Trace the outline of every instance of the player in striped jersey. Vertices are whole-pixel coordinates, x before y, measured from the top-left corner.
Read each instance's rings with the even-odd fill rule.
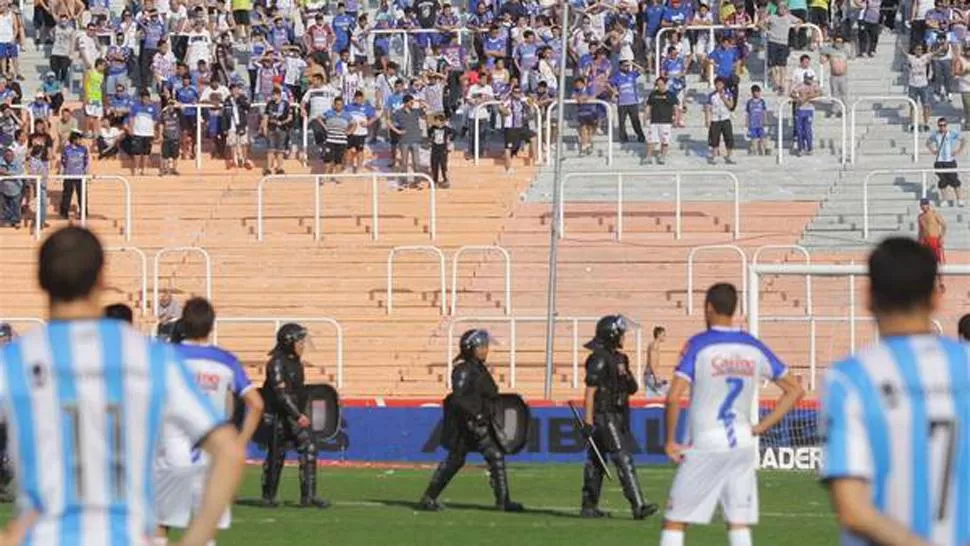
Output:
[[[758,497],[756,471],[758,457],[757,436],[774,426],[795,406],[803,391],[774,353],[757,339],[733,325],[738,298],[735,286],[719,282],[708,289],[705,302],[706,331],[692,337],[685,346],[668,394],[666,405],[667,455],[680,465],[671,488],[660,546],[683,546],[687,524],[709,524],[717,505],[721,506],[731,546],[752,546],[750,527],[758,522]],[[766,377],[777,383],[783,393],[770,413],[755,424],[752,419],[758,403],[756,386],[759,377]],[[688,389],[692,391],[688,410],[691,445],[688,450],[675,442],[681,399]]]
[[[232,419],[234,401],[237,396],[242,400],[247,410],[238,439],[239,445],[244,449],[260,424],[263,408],[263,400],[252,384],[235,355],[209,344],[208,340],[215,321],[215,311],[206,299],[196,297],[185,303],[180,321],[181,333],[184,338],[178,348],[201,391],[213,405],[222,420]],[[193,447],[192,439],[182,431],[174,427],[165,427],[155,465],[158,494],[156,503],[159,526],[155,546],[165,546],[168,542],[167,535],[170,528],[186,528],[194,512],[198,510],[209,462],[206,455]],[[227,529],[230,524],[230,513],[227,509],[218,523],[218,529]]]
[[[822,479],[828,484],[836,513],[842,526],[842,545],[967,546],[970,542],[970,350],[955,340],[936,336],[931,316],[941,306],[937,263],[932,251],[908,238],[887,238],[869,255],[870,309],[875,317],[881,341],[834,365],[825,380],[821,422],[825,434]]]
[[[180,543],[187,546],[201,546],[214,535],[216,524],[235,491],[241,475],[243,455],[233,428],[222,421],[196,386],[186,366],[173,347],[151,341],[122,321],[102,318],[104,253],[98,239],[84,228],[68,227],[53,234],[40,248],[39,281],[49,300],[50,324],[27,332],[0,352],[0,413],[9,426],[10,450],[15,464],[21,520],[30,527],[20,544],[35,546],[147,546],[155,532],[153,463],[162,425],[176,427],[202,446],[213,459],[203,507]]]

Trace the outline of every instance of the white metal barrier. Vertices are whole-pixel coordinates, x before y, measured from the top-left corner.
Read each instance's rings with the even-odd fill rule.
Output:
[[[35,198],[37,202],[35,209],[35,227],[34,234],[36,240],[41,240],[43,225],[41,220],[44,207],[40,207],[42,200],[49,207],[50,200],[45,196],[43,200],[39,198],[42,191],[43,180],[80,180],[81,184],[79,200],[81,204],[80,208],[81,226],[87,226],[87,210],[88,204],[87,188],[88,180],[98,181],[102,180],[119,182],[123,186],[125,194],[124,215],[124,226],[123,231],[126,242],[131,240],[132,210],[131,186],[127,178],[117,175],[69,175],[65,174],[40,176],[23,174],[25,175],[8,175],[0,176],[0,181],[9,180],[21,180],[26,181],[34,186]]]
[[[665,55],[661,49],[662,38],[665,32],[670,31],[684,31],[701,30],[709,32],[709,39],[708,43],[713,50],[718,44],[715,35],[715,31],[722,30],[733,30],[758,29],[757,25],[719,25],[686,25],[674,27],[665,27],[658,30],[655,38],[654,51],[654,76],[660,75],[661,71],[661,64]],[[709,83],[712,87],[714,83],[713,70],[710,73]]]
[[[436,187],[429,175],[421,172],[405,173],[369,172],[371,173],[318,174],[268,175],[263,177],[259,180],[257,188],[257,239],[262,242],[264,235],[264,185],[269,181],[283,180],[290,181],[312,181],[314,185],[314,240],[319,240],[321,236],[321,209],[320,186],[323,181],[335,179],[371,179],[371,187],[372,240],[379,240],[379,218],[378,179],[397,178],[416,178],[427,182],[430,188],[429,233],[431,240],[436,240],[436,225],[437,221],[436,206]]]
[[[458,265],[461,255],[468,251],[491,252],[500,254],[504,262],[505,300],[504,305],[505,315],[510,315],[512,311],[511,274],[511,260],[509,252],[503,247],[496,245],[465,245],[457,249],[454,254],[452,260],[452,274],[451,281],[452,285],[451,304],[450,314],[455,316],[458,296]]]
[[[35,121],[35,117],[32,110],[28,105],[24,104],[11,104],[8,106],[12,109],[19,110],[21,111],[21,119],[23,112],[27,114],[28,121],[26,127],[22,128],[26,134],[31,134],[34,130]],[[55,114],[51,110],[51,115]]]
[[[442,315],[447,315],[447,290],[445,274],[445,259],[444,254],[438,247],[429,245],[409,245],[394,247],[390,249],[387,260],[386,295],[387,305],[387,314],[391,314],[393,310],[393,270],[394,256],[399,253],[404,252],[414,252],[431,253],[437,255],[439,263],[440,291],[440,311]]]
[[[160,267],[161,258],[166,254],[177,253],[194,253],[199,254],[203,257],[205,266],[205,281],[206,299],[212,302],[212,265],[211,258],[207,250],[200,247],[181,246],[177,247],[165,247],[158,250],[155,254],[154,258],[153,281],[153,314],[157,316],[158,312],[159,298],[159,289]]]
[[[410,65],[410,45],[406,39],[406,35],[411,34],[434,34],[453,33],[461,39],[461,34],[473,32],[470,29],[462,27],[448,30],[418,28],[408,29],[371,29],[367,30],[368,38],[379,35],[393,35],[398,34],[405,35],[403,47],[403,64],[399,72],[403,74],[409,73]],[[373,55],[373,41],[368,39],[368,49],[371,49],[370,54]]]
[[[590,172],[575,172],[565,173],[562,178],[562,187],[560,193],[560,213],[557,220],[559,227],[558,231],[560,238],[564,238],[565,196],[566,182],[573,178],[581,177],[586,178],[598,176],[609,176],[617,178],[617,213],[616,228],[617,240],[622,240],[623,228],[624,177],[673,177],[675,181],[675,235],[678,240],[682,237],[682,215],[681,180],[683,176],[720,176],[728,178],[732,182],[734,191],[733,234],[734,239],[740,239],[740,182],[735,174],[727,170],[719,171],[656,171],[647,169],[639,171],[612,171]]]
[[[195,131],[195,165],[196,169],[201,169],[202,165],[202,110],[205,109],[215,108],[215,106],[208,104],[185,104],[177,103],[177,108],[193,108],[196,110]]]
[[[141,300],[141,309],[143,313],[147,312],[148,283],[147,279],[148,273],[148,261],[145,253],[140,248],[132,246],[124,246],[110,247],[104,247],[104,252],[133,253],[138,257],[140,265],[140,274],[141,280],[140,284]]]
[[[743,315],[745,312],[745,301],[743,295],[748,292],[747,284],[748,280],[747,271],[747,258],[745,252],[739,247],[735,245],[706,245],[691,248],[688,254],[687,265],[687,315],[693,315],[693,310],[694,274],[693,276],[695,254],[702,251],[723,250],[729,250],[735,252],[740,257],[741,269],[741,310]]]
[[[547,322],[547,317],[527,316],[488,316],[486,317],[456,317],[449,323],[446,356],[447,371],[446,378],[446,387],[451,388],[451,375],[453,368],[455,327],[460,324],[469,323],[509,323],[510,337],[508,341],[509,359],[509,388],[515,388],[517,376],[517,324],[522,323],[543,323]],[[558,316],[554,319],[558,323],[570,323],[572,327],[572,388],[579,388],[580,383],[579,360],[580,339],[579,328],[579,322],[594,324],[602,317]],[[624,317],[632,327],[635,338],[636,379],[638,384],[642,383],[643,362],[642,357],[642,345],[643,329],[641,323],[625,315]]]
[[[756,249],[751,260],[752,265],[758,265],[760,256],[765,250],[789,250],[799,252],[804,258],[804,263],[811,266],[811,258],[810,253],[805,247],[795,244],[771,244],[769,245],[764,245]],[[805,307],[807,315],[813,315],[813,306],[812,279],[811,275],[805,275],[805,281],[806,303]]]
[[[302,324],[322,323],[333,326],[336,333],[336,381],[338,390],[343,385],[344,365],[344,334],[342,325],[336,319],[329,317],[217,317],[212,332],[212,340],[214,344],[218,344],[218,328],[220,323],[234,324],[249,323],[273,323],[274,327],[273,335],[277,332],[282,324],[292,322]]]
[[[898,175],[917,174],[921,175],[921,197],[926,197],[928,184],[927,174],[947,174],[970,173],[970,168],[949,168],[941,169],[927,168],[925,169],[882,169],[870,171],[864,178],[863,187],[863,234],[864,238],[868,239],[870,230],[869,225],[869,185],[872,178],[876,176]]]
[[[846,107],[845,103],[839,99],[834,97],[829,97],[822,96],[811,99],[811,102],[829,102],[839,105],[841,116],[841,148],[840,163],[844,166],[847,160]],[[783,122],[785,109],[793,100],[789,97],[785,97],[780,100],[778,109],[777,120],[777,160],[778,164],[783,164],[784,153],[783,138]],[[792,119],[793,127],[796,121]]]
[[[854,101],[851,107],[850,140],[851,145],[849,158],[851,163],[855,165],[856,151],[858,143],[856,139],[856,118],[857,106],[862,102],[891,101],[907,101],[911,107],[911,128],[913,136],[913,163],[917,163],[919,154],[919,108],[916,102],[910,97],[900,95],[898,96],[868,96],[860,97]]]
[[[582,104],[591,104],[603,106],[606,110],[607,114],[607,135],[608,139],[607,148],[607,165],[612,165],[613,161],[613,127],[616,122],[617,115],[611,103],[600,99],[588,99]],[[559,101],[557,100],[549,104],[546,109],[544,120],[546,125],[544,134],[546,141],[546,147],[549,152],[546,155],[547,164],[551,163],[551,136],[552,110],[559,105]],[[562,104],[579,104],[578,99],[565,99]],[[565,127],[560,127],[558,130],[563,131]]]
[[[478,104],[474,108],[472,113],[474,130],[473,141],[474,165],[479,165],[480,153],[480,125],[481,121],[478,116],[480,109],[490,106],[497,105],[502,105],[504,101],[496,100],[488,100]],[[541,109],[537,104],[529,103],[535,113],[536,123],[536,139],[537,143],[535,153],[535,160],[537,164],[541,164],[543,160],[542,157],[543,127],[542,129],[543,119]]]

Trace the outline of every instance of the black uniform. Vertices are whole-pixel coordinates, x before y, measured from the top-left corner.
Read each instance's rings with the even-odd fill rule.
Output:
[[[306,414],[305,408],[307,401],[304,385],[304,372],[302,363],[297,355],[289,348],[276,346],[267,365],[263,393],[266,400],[266,414],[271,420],[272,431],[269,443],[267,456],[263,465],[262,498],[268,504],[275,504],[287,445],[293,444],[299,455],[300,471],[301,505],[327,506],[325,502],[316,497],[317,449],[310,429],[300,427],[297,422],[301,416]]]
[[[421,501],[421,508],[434,510],[439,508],[437,498],[465,462],[467,454],[473,451],[481,453],[488,465],[496,506],[500,509],[510,511],[521,511],[523,506],[510,500],[504,452],[501,444],[497,439],[495,416],[499,394],[497,385],[483,362],[473,356],[473,350],[463,350],[463,355],[456,360],[452,375],[452,392],[444,401],[444,422],[441,445],[449,451],[448,456],[439,464]],[[462,336],[463,349],[473,333],[480,332],[487,344],[488,334],[483,330],[473,330]]]
[[[624,495],[630,503],[635,518],[641,519],[654,513],[658,507],[654,504],[647,504],[641,491],[633,459],[630,453],[634,441],[630,431],[630,416],[629,397],[638,391],[637,381],[630,369],[628,357],[618,349],[617,343],[611,341],[602,335],[598,326],[597,338],[586,345],[592,352],[586,362],[586,387],[595,387],[592,437],[602,454],[615,465]],[[605,515],[597,509],[605,470],[600,464],[594,452],[589,448],[584,468],[582,494],[582,514],[590,518]],[[625,328],[621,322],[620,331],[619,338]]]

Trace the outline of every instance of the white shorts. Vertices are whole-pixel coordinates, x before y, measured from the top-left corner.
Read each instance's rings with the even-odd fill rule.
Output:
[[[658,142],[665,145],[669,145],[671,137],[671,124],[663,123],[652,123],[649,125],[648,138],[648,142],[654,144]]]
[[[156,488],[156,514],[159,525],[167,527],[183,529],[187,528],[195,512],[200,508],[208,468],[202,466],[173,468],[156,468],[155,474]],[[218,524],[218,529],[224,530],[229,528],[231,521],[230,511],[227,507]]]
[[[724,452],[688,450],[676,473],[670,492],[665,519],[673,522],[695,524],[710,524],[716,507],[720,504],[726,523],[752,525],[757,523],[759,514],[756,470],[757,460],[757,449],[753,446]]]
[[[103,118],[104,112],[103,104],[99,103],[95,103],[86,103],[84,106],[85,116],[98,119]]]

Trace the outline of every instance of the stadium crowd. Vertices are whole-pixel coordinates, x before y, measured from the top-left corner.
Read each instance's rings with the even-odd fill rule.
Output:
[[[564,29],[558,3],[536,0],[475,0],[460,6],[437,0],[380,0],[376,8],[354,0],[340,2],[148,0],[116,6],[104,1],[36,1],[29,30],[19,9],[4,0],[0,9],[0,147],[13,150],[0,164],[3,174],[88,174],[91,157],[131,156],[131,174],[144,174],[159,153],[159,174],[178,174],[178,162],[193,159],[206,141],[229,168],[254,168],[252,148],[266,151],[263,173],[282,173],[285,157],[321,163],[326,174],[377,167],[400,171],[430,171],[436,184],[448,187],[448,153],[458,142],[468,157],[487,153],[493,141],[500,141],[506,170],[512,170],[512,156],[540,153],[539,124],[557,100],[560,58],[567,56],[567,96],[575,100],[580,154],[592,154],[594,138],[611,121],[607,107],[617,114],[619,141],[629,141],[628,121],[638,142],[647,142],[643,163],[666,162],[673,131],[686,126],[688,114],[703,113],[710,163],[716,163],[723,140],[725,162],[734,163],[735,124],[742,122],[751,154],[770,152],[769,94],[792,98],[793,152],[812,154],[814,100],[825,94],[848,102],[850,57],[872,62],[881,28],[909,30],[911,47],[907,52],[909,95],[922,106],[924,132],[934,107],[960,93],[965,121],[970,114],[970,47],[964,45],[969,12],[964,2],[918,0],[901,8],[887,0],[725,0],[713,4],[699,0],[573,0],[568,28]],[[19,226],[26,204],[37,198],[22,180],[0,181],[4,224]],[[25,89],[18,56],[26,45],[28,30],[35,47],[50,53],[40,89]],[[812,56],[804,53],[790,72],[787,59],[796,49],[815,50],[829,73],[824,91]],[[82,200],[79,181],[72,179],[58,210],[63,218],[70,215],[72,192]],[[763,48],[766,70],[751,54]],[[43,194],[32,206],[47,209]],[[752,73],[765,72],[763,81],[752,80]],[[416,185],[403,179],[400,190]]]

